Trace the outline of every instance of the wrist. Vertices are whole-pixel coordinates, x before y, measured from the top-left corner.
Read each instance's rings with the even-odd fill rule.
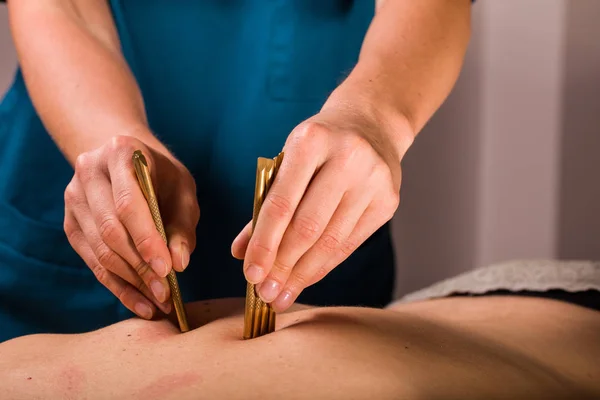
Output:
[[[132,125],[121,131],[119,135],[132,137],[141,141],[144,145],[148,147],[153,151],[159,153],[169,159],[176,161],[176,158],[164,144],[154,135],[149,127],[145,123],[141,123]]]
[[[385,91],[379,91],[368,82],[355,81],[350,77],[339,86],[330,96],[322,108],[322,112],[334,109],[343,110],[362,119],[374,128],[371,132],[377,136],[376,140],[391,145],[396,157],[399,163],[412,144],[417,133],[408,114],[401,107],[390,100],[389,96],[385,96]]]

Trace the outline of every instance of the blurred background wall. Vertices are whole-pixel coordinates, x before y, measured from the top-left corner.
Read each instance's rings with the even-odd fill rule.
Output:
[[[463,72],[451,96],[420,135],[404,160],[401,206],[394,220],[394,235],[397,249],[398,275],[397,292],[401,294],[473,267],[515,258],[545,258],[600,259],[600,25],[597,20],[600,10],[600,0],[478,0],[474,6],[473,35]],[[11,43],[5,6],[0,6],[0,94],[8,87],[16,65],[16,57]]]
[[[394,222],[399,273],[398,292],[404,293],[464,270],[494,262],[518,258],[600,259],[600,47],[599,0],[478,0],[473,9],[473,35],[463,72],[451,96],[422,133],[405,159],[401,205]]]

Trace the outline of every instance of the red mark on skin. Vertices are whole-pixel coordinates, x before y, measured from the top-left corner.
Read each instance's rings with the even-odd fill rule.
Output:
[[[64,394],[63,399],[77,399],[81,398],[81,392],[85,383],[85,375],[82,369],[81,369],[76,365],[69,362],[66,366],[59,370],[57,380],[58,387],[63,394]]]
[[[138,400],[157,399],[162,399],[179,391],[201,382],[201,377],[198,373],[190,372],[181,373],[173,374],[161,377],[155,380],[140,390],[136,397]]]

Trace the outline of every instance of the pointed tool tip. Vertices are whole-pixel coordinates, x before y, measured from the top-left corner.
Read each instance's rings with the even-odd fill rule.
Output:
[[[138,160],[142,163],[147,166],[147,163],[144,155],[143,154],[141,150],[135,150],[133,154],[133,159],[134,161]]]

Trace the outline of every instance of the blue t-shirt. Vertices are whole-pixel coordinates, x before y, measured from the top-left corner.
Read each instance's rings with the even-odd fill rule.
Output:
[[[245,283],[241,263],[230,256],[230,243],[252,216],[256,160],[258,156],[273,157],[281,150],[289,133],[297,124],[318,112],[328,95],[355,66],[362,41],[374,12],[373,0],[287,0],[217,1],[111,0],[111,6],[126,58],[142,90],[151,129],[189,169],[195,178],[202,215],[197,231],[197,245],[187,272],[178,275],[185,300],[194,300],[245,295]],[[108,290],[101,285],[70,246],[63,231],[64,204],[63,193],[74,172],[48,135],[33,107],[20,72],[0,105],[0,340],[33,332],[79,332],[108,324],[131,315]],[[367,243],[321,282],[305,291],[299,300],[306,303],[381,306],[391,299],[394,277],[393,255],[387,225],[373,236]]]

